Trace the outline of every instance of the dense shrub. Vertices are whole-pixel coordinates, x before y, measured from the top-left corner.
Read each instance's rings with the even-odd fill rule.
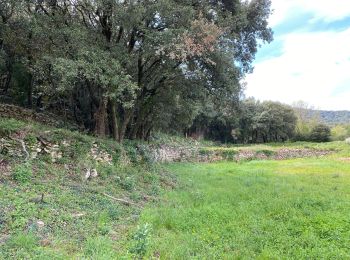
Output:
[[[333,127],[332,126],[331,133],[331,140],[334,141],[343,141],[348,137],[350,136],[350,125],[337,125]]]
[[[310,141],[319,142],[326,142],[330,141],[331,133],[331,129],[327,125],[321,124],[317,124],[312,130],[310,136]]]

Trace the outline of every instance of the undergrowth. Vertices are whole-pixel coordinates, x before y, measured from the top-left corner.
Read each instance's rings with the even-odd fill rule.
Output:
[[[175,186],[176,179],[161,166],[154,163],[147,146],[134,142],[121,145],[111,139],[102,139],[69,130],[52,128],[34,124],[27,124],[11,119],[0,119],[0,132],[5,141],[0,149],[0,259],[105,259],[132,258],[139,257],[144,253],[149,230],[140,228],[133,236],[129,231],[135,224],[141,211],[145,204],[157,200],[161,190]],[[36,150],[41,150],[35,157],[26,159],[20,143],[7,137],[13,134],[23,139],[31,156]],[[86,178],[86,171],[97,171],[97,176]]]

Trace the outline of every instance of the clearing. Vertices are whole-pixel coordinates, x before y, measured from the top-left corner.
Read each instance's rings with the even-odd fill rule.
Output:
[[[344,150],[342,152],[321,158],[309,158],[278,161],[253,161],[240,163],[224,162],[209,164],[171,164],[167,167],[178,175],[181,184],[178,189],[164,194],[162,202],[156,207],[152,206],[142,213],[141,223],[148,223],[153,229],[147,257],[158,256],[163,259],[229,259],[236,258],[250,259],[254,258],[267,259],[344,259],[350,257],[350,162],[343,159],[349,157],[348,151]]]
[[[94,138],[77,132],[9,119],[0,119],[0,259],[133,259],[137,258],[184,259],[280,258],[311,259],[350,258],[350,146],[344,142],[337,142],[321,144],[303,143],[216,147],[209,143],[197,143],[165,137],[153,143],[126,142],[122,145],[107,139]],[[167,158],[183,162],[162,163]]]

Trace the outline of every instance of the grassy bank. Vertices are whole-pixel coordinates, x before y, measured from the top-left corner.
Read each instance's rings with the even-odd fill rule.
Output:
[[[145,204],[158,198],[160,191],[175,186],[173,176],[158,165],[153,164],[140,143],[127,143],[122,146],[112,140],[97,138],[77,132],[9,119],[0,119],[0,259],[114,259],[122,257],[131,258],[138,256],[136,230],[130,230],[135,224]]]

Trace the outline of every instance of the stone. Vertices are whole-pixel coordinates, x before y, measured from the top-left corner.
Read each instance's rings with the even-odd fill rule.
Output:
[[[92,169],[91,172],[90,176],[91,178],[95,178],[98,177],[98,174],[96,169]]]
[[[88,170],[85,172],[85,178],[87,181],[90,177],[91,175],[90,169],[86,169]]]
[[[42,220],[38,220],[36,223],[36,224],[39,229],[44,227],[45,225],[45,224]]]

